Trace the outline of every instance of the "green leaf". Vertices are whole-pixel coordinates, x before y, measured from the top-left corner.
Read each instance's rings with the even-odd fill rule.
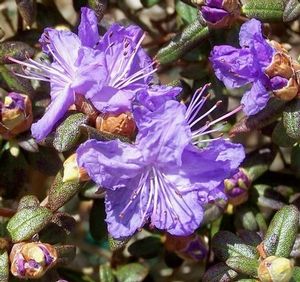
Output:
[[[268,256],[289,257],[293,247],[296,237],[298,229],[299,217],[299,212],[297,208],[293,205],[289,205],[284,207],[276,213],[271,222],[268,229],[263,242],[264,248],[267,255]]]
[[[287,0],[286,5],[284,10],[283,19],[284,22],[287,22],[295,20],[300,17],[300,4],[299,0]]]
[[[69,116],[60,124],[56,130],[53,145],[57,151],[62,152],[68,151],[75,147],[77,144],[80,138],[81,133],[80,129],[80,125],[85,124],[87,123],[88,119],[88,117],[81,113],[76,113]]]
[[[259,255],[258,254],[257,250],[253,247],[245,244],[241,239],[234,234],[228,231],[220,231],[213,237],[212,242],[212,247],[217,258],[218,257],[221,261],[225,261],[231,257],[240,256],[251,259],[257,259]]]
[[[198,10],[197,8],[191,6],[186,4],[179,0],[177,0],[176,3],[175,8],[178,15],[183,19],[185,23],[189,24],[196,20],[197,20]]]
[[[83,200],[99,199],[103,199],[105,196],[105,190],[101,188],[99,188],[99,185],[92,181],[87,181],[83,186],[79,194],[80,198]]]
[[[242,7],[242,10],[245,15],[250,18],[256,18],[262,21],[281,21],[283,17],[283,12],[285,8],[284,0],[259,0],[261,1],[253,0],[243,0],[242,2],[244,3]]]
[[[107,264],[103,265],[101,265],[99,269],[99,277],[101,282],[113,282],[115,281],[115,277],[114,277],[112,268]]]
[[[300,280],[300,268],[299,266],[295,266],[293,271],[293,275],[290,282],[299,282]]]
[[[209,35],[209,31],[208,27],[203,25],[197,20],[187,26],[182,32],[177,35],[164,47],[158,52],[155,58],[160,65],[171,63],[175,61],[185,55],[188,51],[192,49],[202,41],[206,39]]]
[[[289,103],[288,103],[283,112],[283,124],[286,130],[287,135],[294,139],[300,140],[300,126],[299,128],[300,120],[300,99],[294,99],[294,100]]]
[[[55,211],[61,207],[73,197],[79,191],[83,184],[82,183],[68,182],[63,183],[63,173],[61,170],[56,176],[56,177],[49,191],[48,195],[49,199],[48,204],[49,208],[53,211]]]
[[[115,274],[118,280],[118,281],[127,282],[141,282],[145,279],[148,274],[148,269],[144,266],[142,264],[136,263],[131,263],[120,267],[116,270]]]
[[[29,195],[22,197],[19,202],[18,207],[18,211],[24,208],[35,208],[39,206],[40,204],[40,203],[37,197],[33,195]]]
[[[257,277],[257,271],[259,264],[259,263],[258,259],[253,259],[247,258],[243,256],[233,256],[235,257],[230,257],[230,258],[226,260],[226,264],[231,268],[237,272],[240,273],[248,275],[253,277]]]
[[[149,8],[161,2],[161,0],[141,0],[142,5],[147,8]]]
[[[52,216],[52,212],[48,209],[44,207],[38,207],[36,208],[25,208],[17,212],[8,222],[7,229],[11,237],[13,242],[17,242],[21,241],[28,240],[35,234],[44,228],[50,221]]]
[[[290,137],[287,133],[282,121],[279,121],[273,131],[272,136],[272,141],[279,146],[284,147],[291,147],[295,144],[297,140]]]
[[[238,278],[238,273],[230,268],[224,263],[219,263],[209,268],[206,272],[202,278],[202,281],[209,282],[217,282],[236,281],[234,280],[237,276]]]
[[[0,281],[3,282],[8,282],[9,276],[9,263],[8,254],[6,250],[0,250]]]
[[[29,79],[23,78],[16,75],[15,73],[22,73],[22,67],[18,65],[14,64],[12,65],[0,65],[0,80],[2,79],[10,90],[13,91],[30,95],[34,95],[34,90]]]
[[[19,41],[6,41],[8,42],[4,42],[0,43],[0,64],[9,64],[13,63],[7,58],[11,57],[18,60],[23,61],[27,59],[28,57],[32,57],[34,54],[34,49],[27,44],[23,42]]]
[[[140,257],[146,259],[152,258],[158,256],[163,247],[161,240],[159,237],[150,236],[136,241],[128,247],[128,250],[130,254],[138,258]]]
[[[104,15],[107,5],[108,1],[106,0],[88,0],[88,3],[90,7],[94,10],[97,16],[99,22],[100,22]]]

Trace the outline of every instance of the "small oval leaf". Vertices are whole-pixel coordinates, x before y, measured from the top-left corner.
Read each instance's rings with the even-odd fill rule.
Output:
[[[132,263],[125,265],[118,268],[115,273],[118,280],[118,281],[127,282],[141,282],[145,279],[148,274],[148,269],[144,266],[142,264],[136,263]]]
[[[36,208],[24,208],[16,213],[8,222],[7,229],[11,237],[13,242],[17,242],[27,240],[44,228],[50,221],[52,216],[52,212],[48,209],[44,207],[38,207]]]

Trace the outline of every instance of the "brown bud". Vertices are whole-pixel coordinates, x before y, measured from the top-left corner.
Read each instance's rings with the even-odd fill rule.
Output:
[[[28,96],[23,94],[15,93],[9,93],[5,98],[4,102],[0,108],[0,133],[4,139],[10,139],[20,133],[27,131],[31,126],[33,120],[32,109],[32,105],[30,100]]]
[[[271,64],[266,68],[265,73],[270,77],[280,76],[285,78],[288,79],[292,77],[294,73],[294,69],[293,71],[292,66],[291,60],[292,61],[291,57],[287,54],[283,53],[276,53],[273,57]]]
[[[291,78],[290,78],[288,82],[287,86],[284,87],[280,89],[276,90],[273,91],[273,94],[280,99],[285,101],[289,101],[295,98],[297,95],[299,91],[299,85],[295,77],[295,76]]]
[[[24,243],[25,242],[15,244],[12,249],[10,255],[11,269],[11,273],[15,276],[19,278],[28,279],[36,279],[42,277],[48,269],[53,267],[56,263],[57,259],[57,253],[54,247],[48,244],[38,242]]]
[[[73,154],[66,159],[63,165],[64,166],[63,177],[63,182],[82,182],[90,180],[90,178],[87,172],[84,168],[79,168],[77,162],[77,154]]]
[[[135,122],[133,118],[131,113],[127,112],[126,113],[122,113],[118,115],[108,114],[99,115],[97,118],[96,123],[96,128],[100,131],[113,134],[118,135],[124,136],[130,138],[134,136],[136,128]]]

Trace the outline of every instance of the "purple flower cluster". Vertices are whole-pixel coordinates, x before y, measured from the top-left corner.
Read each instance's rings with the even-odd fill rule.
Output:
[[[261,24],[258,20],[252,19],[242,25],[239,36],[241,49],[226,45],[216,46],[211,53],[210,59],[214,68],[216,76],[229,88],[235,88],[251,84],[251,89],[244,94],[241,102],[244,106],[244,111],[247,116],[254,115],[263,109],[266,105],[271,96],[270,97],[269,91],[275,91],[288,85],[288,79],[282,76],[278,75],[271,77],[266,74],[266,69],[271,63],[276,51],[274,47],[263,37]]]
[[[205,102],[206,97],[202,97],[201,93],[196,93],[188,108],[170,96],[164,95],[152,95],[148,92],[140,92],[136,97],[132,110],[134,119],[137,125],[138,131],[134,144],[124,143],[118,140],[106,142],[91,140],[81,145],[77,150],[79,166],[85,168],[93,180],[102,187],[106,188],[106,209],[109,234],[116,238],[120,238],[130,236],[147,223],[152,227],[164,230],[174,235],[185,236],[194,232],[202,221],[204,208],[207,203],[223,197],[223,183],[224,179],[234,174],[245,156],[243,146],[220,139],[212,141],[209,145],[202,149],[195,146],[197,138],[215,130],[210,128],[224,117],[208,123],[195,130],[191,130],[194,125],[205,118],[209,112],[197,118],[200,109]]]
[[[217,108],[217,104],[204,114],[200,115],[200,110],[208,97],[203,96],[206,88],[196,92],[188,108],[176,99],[182,88],[157,85],[153,85],[154,63],[140,46],[144,36],[141,30],[136,26],[122,27],[114,23],[103,36],[98,35],[97,21],[94,13],[88,9],[82,9],[81,21],[79,28],[78,36],[71,32],[46,29],[40,41],[45,52],[53,57],[52,64],[41,63],[30,60],[26,62],[18,62],[26,67],[26,77],[49,81],[51,85],[51,102],[44,116],[32,126],[33,137],[40,140],[49,134],[75,100],[75,95],[82,95],[91,102],[96,109],[103,113],[131,113],[137,128],[137,134],[132,143],[126,143],[117,139],[107,142],[90,140],[81,145],[77,150],[77,160],[79,167],[84,168],[94,182],[107,191],[105,200],[107,217],[108,231],[115,238],[128,237],[147,224],[175,235],[185,236],[194,232],[202,221],[205,204],[224,197],[224,179],[231,177],[237,170],[244,157],[244,150],[242,146],[219,138],[215,140],[201,140],[208,145],[201,149],[196,146],[200,137],[217,131],[212,127],[230,115],[228,114],[214,121],[204,122],[209,114]],[[205,125],[198,126],[199,122]],[[229,114],[235,113],[238,109]]]

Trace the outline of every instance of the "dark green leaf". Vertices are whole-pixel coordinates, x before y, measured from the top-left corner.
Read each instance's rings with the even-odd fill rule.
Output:
[[[112,238],[109,234],[108,238],[109,244],[111,251],[113,251],[113,252],[121,249],[125,247],[127,242],[130,240],[130,237],[122,239],[116,239]]]
[[[282,21],[284,8],[285,8],[284,1],[285,0],[259,0],[261,1],[253,0],[243,0],[242,2],[244,3],[242,7],[242,10],[245,15],[250,18],[256,18],[262,21]]]
[[[217,258],[218,257],[221,261],[225,261],[231,257],[238,256],[238,257],[242,256],[246,258],[253,259],[257,259],[258,257],[258,253],[256,249],[256,248],[247,245],[238,237],[234,234],[228,231],[219,231],[213,238],[212,243],[212,247]]]
[[[300,280],[300,268],[299,266],[295,266],[297,267],[294,267],[293,275],[291,281],[289,282],[299,282]]]
[[[287,135],[294,139],[299,140],[300,138],[300,126],[299,128],[300,120],[300,99],[295,99],[289,103],[285,108],[283,112],[283,124],[286,130]]]
[[[148,269],[144,266],[142,264],[136,263],[131,263],[120,267],[116,270],[115,274],[118,280],[118,281],[127,282],[142,282],[148,274]]]
[[[57,151],[62,152],[68,151],[76,146],[80,138],[81,131],[80,130],[80,125],[85,124],[87,123],[88,119],[88,117],[81,113],[76,113],[69,116],[63,121],[61,123],[56,130],[54,139],[53,144]]]
[[[18,211],[24,208],[37,208],[40,204],[40,203],[37,197],[32,195],[28,195],[23,197],[22,197],[19,203],[18,207]]]
[[[150,236],[136,241],[128,247],[128,250],[130,254],[138,258],[140,257],[146,259],[152,258],[158,256],[163,246],[160,238],[158,237]]]
[[[94,10],[97,16],[99,22],[100,22],[104,15],[107,5],[108,1],[106,0],[88,0],[88,3],[90,7]]]
[[[64,205],[67,202],[79,191],[83,184],[82,183],[68,182],[63,183],[63,173],[61,170],[57,175],[49,191],[48,195],[49,199],[49,203],[48,204],[50,209],[54,211],[58,209]]]
[[[8,59],[10,57],[22,61],[26,60],[28,57],[32,57],[34,54],[34,49],[27,44],[23,42],[19,41],[8,41],[0,43],[0,64],[9,64],[14,63]]]
[[[234,280],[238,275],[238,273],[230,268],[224,263],[218,263],[207,270],[207,271],[202,278],[202,281],[209,282],[223,282],[234,281]]]
[[[189,24],[196,20],[197,20],[198,10],[197,8],[191,6],[186,4],[179,0],[176,0],[176,4],[175,7],[176,11],[180,17],[184,20],[185,23]]]
[[[27,240],[44,228],[50,221],[52,216],[52,212],[48,209],[44,207],[38,207],[36,208],[25,208],[17,212],[8,222],[7,229],[11,237],[13,242],[17,242]]]
[[[291,147],[295,144],[297,140],[290,137],[287,133],[282,121],[279,121],[273,131],[272,136],[272,141],[279,146],[284,147]]]
[[[240,273],[248,275],[253,277],[257,277],[257,271],[259,264],[259,263],[258,259],[252,259],[242,256],[233,256],[226,260],[226,264],[231,268],[237,272]]]
[[[300,145],[298,144],[292,148],[291,157],[291,166],[297,176],[300,176]]]
[[[276,213],[271,222],[268,229],[263,243],[266,254],[270,256],[289,257],[296,239],[297,232],[298,228],[299,218],[299,212],[297,208],[293,205],[289,205],[284,207]]]
[[[195,46],[208,37],[209,33],[208,27],[203,25],[197,20],[186,27],[181,33],[177,35],[164,47],[157,53],[156,58],[160,65],[171,63],[177,60],[186,54],[190,50],[194,48]]]

